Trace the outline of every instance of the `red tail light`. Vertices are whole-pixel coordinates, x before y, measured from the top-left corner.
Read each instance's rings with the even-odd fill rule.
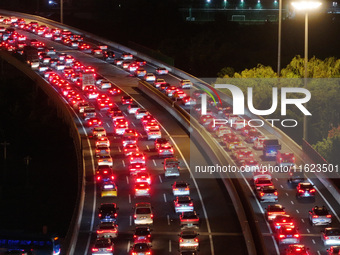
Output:
[[[152,214],[149,216],[152,218],[155,216]]]
[[[331,215],[328,215],[325,217],[330,218],[331,218]]]
[[[298,234],[294,234],[294,237],[299,238],[301,236]]]
[[[304,190],[300,189],[297,191],[300,193],[304,193]]]
[[[285,235],[279,235],[279,239],[280,237],[281,239],[285,237]]]
[[[320,216],[316,215],[313,215],[313,218],[318,218]]]
[[[183,239],[181,238],[180,237],[179,242],[183,242]]]
[[[310,191],[311,193],[315,192],[315,189],[311,189]]]
[[[136,213],[134,216],[134,219],[138,218],[137,217]]]
[[[101,215],[103,214],[99,213],[99,217],[103,216]]]
[[[276,192],[275,190],[274,195],[277,196],[278,194],[277,190]]]
[[[194,241],[197,242],[199,241],[198,238],[195,238]]]
[[[189,206],[193,206],[193,205],[192,201],[189,205]]]
[[[92,248],[92,252],[96,252],[100,249],[97,248]]]
[[[117,217],[117,213],[116,214],[115,212],[114,217]]]
[[[260,196],[264,196],[264,192],[262,192],[261,191]]]
[[[112,251],[114,249],[111,247],[105,249],[108,251]]]

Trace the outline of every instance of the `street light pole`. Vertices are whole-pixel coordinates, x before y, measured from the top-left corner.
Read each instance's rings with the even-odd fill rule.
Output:
[[[305,33],[304,60],[304,88],[307,89],[308,77],[308,11],[306,11],[305,14]],[[307,117],[308,116],[304,115],[303,120],[303,138],[306,142],[308,138],[308,122]],[[305,107],[307,107],[307,101],[305,104]]]
[[[5,140],[3,143],[0,143],[4,148],[4,161],[6,161],[7,157],[7,146],[11,144],[9,142],[8,144]]]
[[[60,23],[64,24],[63,23],[63,0],[60,0]]]
[[[279,0],[279,15],[278,32],[278,56],[277,73],[278,77],[280,77],[281,65],[281,41],[282,23],[282,0]]]
[[[299,0],[301,1],[292,2],[293,7],[297,10],[300,11],[304,11],[305,13],[305,35],[304,56],[304,88],[308,89],[307,88],[308,70],[308,17],[309,11],[314,10],[320,7],[322,3],[317,0]],[[308,138],[308,122],[307,117],[308,116],[304,115],[303,120],[303,138],[306,142]],[[306,104],[305,102],[305,108],[306,106],[307,102]]]

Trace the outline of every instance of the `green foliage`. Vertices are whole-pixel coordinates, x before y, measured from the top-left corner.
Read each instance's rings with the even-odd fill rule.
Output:
[[[308,68],[308,73],[309,77],[314,79],[308,79],[307,89],[311,92],[312,98],[308,103],[307,108],[313,115],[307,118],[310,124],[308,129],[309,137],[309,142],[313,144],[326,138],[329,130],[333,127],[340,125],[340,117],[339,113],[340,105],[340,80],[331,78],[340,78],[340,60],[332,57],[321,60],[314,57],[309,59]],[[223,77],[216,80],[216,83],[229,84],[237,85],[246,95],[248,86],[253,88],[253,103],[255,108],[260,110],[269,109],[272,104],[272,88],[276,87],[280,88],[285,87],[304,87],[304,80],[299,78],[304,77],[304,59],[296,55],[286,68],[282,69],[280,79],[270,66],[266,66],[259,64],[255,67],[251,69],[246,69],[240,73],[236,72],[231,77],[230,68],[224,68],[219,72],[219,77]],[[302,123],[303,114],[294,106],[288,106],[286,119],[294,119]],[[302,132],[300,132],[301,126],[298,126],[299,130],[287,129],[284,131],[296,140],[300,142]],[[280,105],[278,105],[278,110],[268,118],[282,118],[280,111]],[[231,95],[230,91],[226,89],[220,89],[226,94]],[[300,95],[295,94],[287,96],[298,98]]]
[[[325,139],[316,143],[313,147],[316,150],[330,163],[333,164],[339,164],[340,146],[340,126],[337,127],[339,128],[333,128],[333,129],[329,131],[329,136]]]
[[[327,58],[324,60],[317,59],[315,56],[308,60],[308,78],[336,78],[340,77],[340,59],[336,59],[333,57]],[[304,70],[305,72],[304,63],[304,59],[298,55],[292,59],[292,61],[288,64],[286,68],[282,69],[281,73],[282,77],[287,78],[297,78],[304,77]]]

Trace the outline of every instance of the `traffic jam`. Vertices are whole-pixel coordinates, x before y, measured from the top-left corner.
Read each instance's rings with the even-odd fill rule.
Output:
[[[257,200],[264,210],[264,214],[281,254],[340,254],[340,229],[330,210],[318,195],[316,187],[305,176],[296,157],[292,151],[283,150],[279,140],[265,135],[255,127],[243,125],[244,119],[236,115],[232,115],[232,106],[216,104],[211,97],[208,101],[208,109],[206,114],[201,114],[200,98],[204,91],[194,88],[193,83],[189,80],[178,80],[178,85],[170,84],[165,80],[170,71],[162,67],[156,68],[154,73],[146,72],[147,62],[126,52],[118,54],[105,45],[85,41],[83,36],[74,34],[67,30],[52,28],[34,21],[29,22],[15,17],[0,17],[0,37],[1,41],[0,48],[14,54],[42,76],[55,88],[77,114],[88,131],[92,141],[96,166],[94,179],[101,201],[107,201],[100,204],[98,211],[99,224],[96,233],[96,237],[90,249],[93,254],[114,254],[114,245],[119,233],[119,207],[115,200],[119,194],[119,187],[124,184],[118,183],[118,173],[115,169],[115,158],[112,151],[112,143],[119,144],[119,153],[123,156],[133,197],[136,201],[133,210],[134,231],[131,240],[129,255],[152,255],[152,225],[157,218],[153,209],[159,205],[150,203],[150,198],[153,194],[153,181],[159,177],[152,174],[146,165],[152,155],[162,160],[163,170],[162,176],[176,180],[171,185],[174,211],[178,215],[179,229],[178,250],[182,255],[199,254],[199,239],[200,219],[192,201],[189,180],[181,180],[181,163],[172,144],[163,133],[161,125],[151,114],[117,86],[98,74],[93,67],[84,65],[70,54],[59,52],[36,39],[29,39],[19,31],[26,31],[62,44],[104,60],[124,70],[134,77],[140,78],[156,88],[192,114],[202,126],[206,128],[230,156],[237,166],[251,169],[252,174],[247,179]],[[321,226],[315,239],[324,245],[324,250],[316,250],[304,244],[304,236],[300,231],[305,219],[313,229]],[[282,196],[288,196],[288,190],[290,195],[295,194],[295,201],[302,201],[310,207],[310,211],[302,212],[300,218],[292,215],[294,209],[286,208],[279,203]],[[274,174],[261,169],[263,163],[290,168],[286,176],[286,187],[282,186]],[[153,148],[146,151],[140,147],[140,140],[152,141]],[[224,119],[237,124],[231,127],[224,124],[215,125],[215,118]],[[104,122],[108,118],[110,123]]]
[[[98,196],[108,202],[101,203],[98,209],[98,217],[99,223],[96,233],[96,238],[91,248],[91,254],[114,254],[114,243],[119,233],[118,220],[118,204],[111,202],[118,196],[120,184],[116,181],[118,174],[114,168],[115,158],[111,156],[111,135],[115,136],[114,141],[118,137],[121,143],[119,149],[125,158],[126,166],[129,172],[133,193],[133,198],[143,201],[135,204],[133,212],[133,221],[135,228],[131,241],[130,254],[152,254],[152,228],[154,218],[153,207],[148,199],[152,194],[152,179],[156,179],[147,168],[148,157],[139,146],[139,140],[145,138],[153,142],[154,148],[150,150],[162,161],[165,177],[180,177],[180,162],[177,158],[174,148],[169,140],[162,136],[161,128],[158,122],[151,114],[136,103],[130,96],[126,95],[116,86],[96,73],[93,67],[84,65],[70,55],[60,52],[35,39],[29,39],[17,32],[21,29],[64,44],[103,58],[109,62],[114,60],[116,65],[122,65],[125,69],[135,72],[137,77],[146,62],[139,59],[135,60],[131,54],[123,52],[121,62],[115,57],[115,53],[107,50],[107,46],[101,45],[94,47],[84,42],[82,37],[65,30],[53,29],[33,21],[27,24],[24,19],[11,18],[11,23],[5,18],[1,21],[10,27],[1,29],[1,49],[21,55],[29,66],[35,70],[50,83],[76,112],[89,132],[94,145],[94,155],[96,162],[95,174],[94,178],[99,192]],[[183,180],[175,180],[171,186],[174,199],[174,210],[178,217],[180,229],[178,243],[178,248],[181,254],[195,254],[199,249],[198,233],[200,222],[199,217],[194,208],[190,195],[189,183]],[[104,123],[101,116],[105,115],[110,119],[111,123]],[[137,129],[131,119],[138,121],[141,128]],[[148,79],[156,76],[145,72]],[[161,69],[156,72],[163,75],[165,70]]]

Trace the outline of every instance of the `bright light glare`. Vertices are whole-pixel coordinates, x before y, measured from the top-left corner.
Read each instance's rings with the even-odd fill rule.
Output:
[[[212,0],[207,0],[207,3],[210,3],[211,1]]]
[[[317,1],[300,1],[296,2],[292,2],[293,7],[298,10],[314,10],[321,6],[322,3]]]

